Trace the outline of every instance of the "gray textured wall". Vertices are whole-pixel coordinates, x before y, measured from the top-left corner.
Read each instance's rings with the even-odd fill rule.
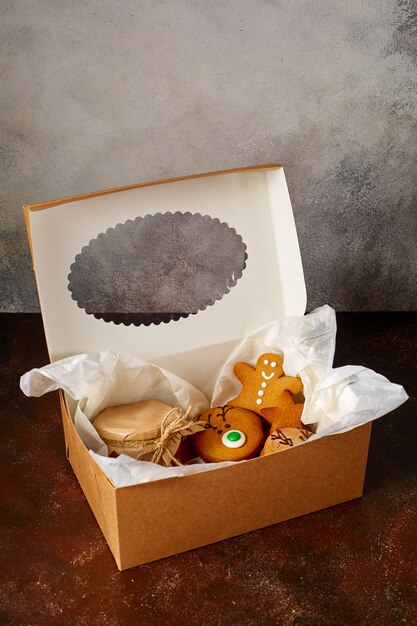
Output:
[[[294,0],[2,0],[0,7],[2,28],[1,81],[2,170],[0,236],[0,274],[1,306],[4,311],[36,311],[38,306],[21,211],[22,204],[145,180],[279,160],[285,166],[297,224],[309,298],[309,308],[326,302],[341,310],[417,309],[416,256],[416,101],[417,21],[415,0],[353,0],[349,2]]]

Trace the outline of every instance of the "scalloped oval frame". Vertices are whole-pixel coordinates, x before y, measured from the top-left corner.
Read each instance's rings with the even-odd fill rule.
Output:
[[[196,213],[178,211],[150,214],[121,223],[92,239],[76,256],[70,268],[68,288],[77,305],[88,314],[109,323],[139,326],[172,322],[194,315],[221,300],[237,283],[242,276],[248,258],[246,245],[234,228],[216,218]]]

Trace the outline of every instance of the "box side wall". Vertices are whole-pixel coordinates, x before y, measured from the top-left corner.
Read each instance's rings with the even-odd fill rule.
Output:
[[[289,450],[209,472],[116,490],[119,529],[121,570],[221,540],[362,496],[371,426],[367,424],[348,432],[323,438]]]
[[[59,393],[65,440],[66,454],[87,500],[117,563],[120,564],[119,536],[115,492],[115,488],[101,469],[95,462],[78,436],[68,411],[63,392]]]

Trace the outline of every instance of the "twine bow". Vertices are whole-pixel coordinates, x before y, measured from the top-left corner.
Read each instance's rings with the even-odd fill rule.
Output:
[[[175,407],[168,412],[163,419],[161,425],[160,434],[158,438],[154,440],[152,444],[154,448],[151,461],[155,463],[161,463],[167,466],[173,463],[179,466],[182,464],[173,456],[177,450],[183,436],[190,435],[204,429],[204,422],[190,419],[191,405],[185,412],[179,407]],[[178,416],[172,421],[168,422],[170,417],[173,412],[178,412]],[[174,454],[171,450],[175,450]],[[149,452],[153,451],[150,448]]]

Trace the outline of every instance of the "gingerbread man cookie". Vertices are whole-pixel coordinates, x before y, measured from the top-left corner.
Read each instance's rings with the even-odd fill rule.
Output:
[[[192,442],[197,453],[202,459],[209,462],[232,461],[238,461],[251,458],[257,454],[264,441],[264,435],[261,421],[257,414],[246,409],[228,406],[223,407],[214,407],[203,412],[198,419],[205,422],[205,430],[197,433],[191,437]]]
[[[297,377],[285,376],[282,365],[284,359],[280,356],[272,353],[265,353],[258,358],[255,369],[248,363],[240,362],[235,364],[233,372],[242,384],[242,389],[239,395],[228,403],[229,406],[245,408],[255,412],[272,425],[272,429],[288,427],[302,428],[301,417],[303,405],[294,403],[293,396],[301,392],[303,387],[301,380]]]

